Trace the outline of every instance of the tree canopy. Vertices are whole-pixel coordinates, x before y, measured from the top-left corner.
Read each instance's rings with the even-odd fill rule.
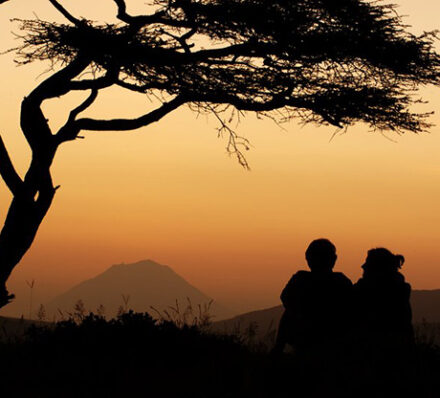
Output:
[[[37,60],[48,60],[65,64],[79,63],[88,65],[98,77],[90,81],[72,81],[67,90],[96,90],[113,85],[151,95],[158,92],[169,99],[155,114],[154,119],[186,103],[207,112],[222,109],[219,105],[231,106],[240,111],[253,111],[273,117],[281,121],[297,116],[306,122],[328,123],[340,127],[362,120],[374,128],[419,132],[428,126],[424,115],[411,112],[410,107],[415,100],[414,92],[419,84],[439,84],[440,59],[433,47],[435,33],[416,36],[407,31],[394,7],[377,2],[352,0],[153,0],[154,12],[147,15],[129,15],[124,0],[114,0],[120,24],[101,24],[72,16],[54,0],[53,4],[64,14],[71,24],[57,24],[38,20],[23,21],[24,43],[18,50],[18,62],[25,63]],[[79,119],[71,122],[72,130],[130,130],[149,124],[152,114],[129,120],[103,120]],[[73,139],[76,133],[65,134]]]

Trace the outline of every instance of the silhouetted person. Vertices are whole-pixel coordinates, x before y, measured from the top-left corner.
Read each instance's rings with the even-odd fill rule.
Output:
[[[310,271],[301,270],[294,274],[282,292],[281,297],[285,310],[280,322],[276,344],[274,349],[275,353],[282,352],[286,343],[290,344],[300,356],[315,358],[322,356],[336,348],[344,341],[349,323],[349,304],[351,303],[352,283],[345,275],[339,272],[332,272],[337,258],[335,246],[328,239],[319,239],[311,242],[305,254]]]
[[[399,271],[404,262],[404,256],[396,255],[384,248],[376,248],[369,250],[363,269],[363,275],[354,286],[357,308],[358,320],[361,331],[371,349],[375,350],[378,346],[385,349],[405,349],[412,345],[414,340],[410,300],[411,286],[406,282],[404,277]]]
[[[390,396],[398,396],[402,395],[417,396],[414,392],[419,388],[413,384],[415,372],[413,360],[414,339],[410,301],[411,286],[405,282],[405,278],[399,271],[404,262],[404,256],[396,255],[384,248],[376,248],[369,250],[363,267],[363,275],[354,286],[354,294],[356,305],[356,314],[358,322],[358,360],[363,378],[362,382],[365,388],[375,392],[379,388]]]

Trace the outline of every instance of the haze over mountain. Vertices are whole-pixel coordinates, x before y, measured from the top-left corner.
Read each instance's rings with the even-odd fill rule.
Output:
[[[212,298],[203,293],[193,286],[167,266],[159,264],[151,260],[144,260],[131,264],[120,264],[112,266],[104,272],[93,278],[79,284],[49,302],[46,307],[47,313],[51,316],[60,310],[64,312],[72,312],[74,306],[80,299],[85,305],[86,310],[95,312],[100,305],[104,306],[106,316],[114,316],[117,312],[119,307],[124,305],[124,297],[129,300],[125,306],[137,312],[151,312],[151,306],[160,311],[167,309],[171,306],[175,307],[177,299],[181,311],[187,308],[188,298],[196,312],[198,305],[205,305],[211,302]],[[217,320],[232,316],[233,312],[213,300],[209,311]]]

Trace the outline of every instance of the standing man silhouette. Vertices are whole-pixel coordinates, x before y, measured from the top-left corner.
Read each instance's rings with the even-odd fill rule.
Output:
[[[297,354],[306,357],[316,358],[317,355],[322,356],[336,348],[345,340],[350,321],[350,307],[352,291],[352,282],[342,273],[333,271],[337,258],[335,245],[327,239],[318,239],[311,242],[306,251],[305,255],[310,271],[302,270],[294,274],[281,293],[281,298],[285,311],[280,321],[276,343],[273,352],[278,353],[282,352],[286,344],[292,345]]]

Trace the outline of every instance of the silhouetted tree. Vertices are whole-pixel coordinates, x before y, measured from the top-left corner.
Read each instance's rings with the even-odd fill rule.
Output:
[[[49,0],[70,23],[63,24],[34,20],[21,21],[24,33],[22,45],[15,49],[18,55],[17,62],[25,64],[38,60],[48,60],[60,68],[35,88],[22,102],[21,127],[32,151],[32,160],[23,180],[15,170],[4,145],[0,140],[0,173],[14,196],[0,238],[0,305],[5,305],[11,298],[4,285],[13,269],[30,246],[55,194],[50,168],[58,147],[65,142],[77,139],[81,131],[134,130],[157,121],[182,105],[187,105],[196,112],[214,113],[220,123],[220,131],[229,134],[228,151],[236,155],[242,166],[248,166],[241,150],[249,144],[228,127],[229,112],[236,116],[248,111],[283,122],[298,116],[305,123],[329,124],[341,128],[359,121],[365,122],[375,129],[420,132],[427,128],[426,114],[415,113],[409,108],[416,100],[413,96],[419,85],[440,83],[440,56],[433,49],[435,33],[428,33],[418,36],[408,33],[393,6],[365,0],[153,0],[146,15],[129,15],[124,0],[114,0],[119,24],[99,23],[73,16],[57,0]],[[107,120],[79,117],[96,99],[101,89],[117,86],[161,100],[161,105],[136,118]],[[53,132],[41,108],[44,101],[64,95],[73,91],[90,91],[88,98],[70,112],[65,125]]]

